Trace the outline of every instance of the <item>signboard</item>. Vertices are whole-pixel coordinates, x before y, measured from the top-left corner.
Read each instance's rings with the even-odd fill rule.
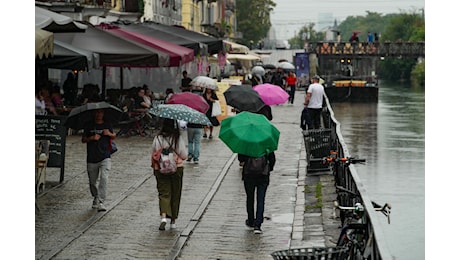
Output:
[[[49,155],[47,167],[52,167],[61,168],[60,182],[63,182],[64,172],[65,146],[67,132],[67,128],[64,126],[67,116],[51,116],[35,115],[35,140],[50,140]]]
[[[310,71],[309,54],[305,52],[301,53],[297,53],[295,54],[295,58],[296,76],[300,86],[302,87],[307,86],[309,85]]]

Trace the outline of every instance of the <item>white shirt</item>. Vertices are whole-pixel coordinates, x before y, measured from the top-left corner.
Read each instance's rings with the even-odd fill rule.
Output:
[[[324,93],[324,88],[321,84],[317,83],[311,83],[307,91],[307,93],[311,93],[311,96],[308,103],[308,108],[316,108],[314,109],[322,108],[323,99]]]
[[[38,115],[45,115],[46,113],[45,107],[45,103],[44,100],[41,100],[41,101],[37,98],[35,98],[35,114]]]

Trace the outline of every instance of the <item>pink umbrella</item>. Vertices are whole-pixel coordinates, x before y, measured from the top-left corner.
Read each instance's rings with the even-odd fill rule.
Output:
[[[182,93],[178,93],[171,95],[167,103],[170,104],[182,104],[194,109],[202,113],[206,113],[209,108],[208,104],[203,97],[197,94],[195,94],[191,92],[184,92]]]
[[[279,86],[267,83],[263,83],[265,84],[260,84],[253,87],[254,90],[259,93],[259,95],[266,105],[270,105],[281,104],[285,103],[288,99],[289,98],[289,94]]]

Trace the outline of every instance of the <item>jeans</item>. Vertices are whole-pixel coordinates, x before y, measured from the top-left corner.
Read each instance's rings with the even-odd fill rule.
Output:
[[[189,128],[191,127],[187,128],[188,142],[188,156],[193,158],[194,162],[199,160],[200,152],[200,147],[201,139],[203,132],[203,128]]]
[[[100,202],[104,202],[106,198],[106,194],[108,178],[109,173],[111,169],[111,158],[107,158],[98,163],[87,163],[87,169],[89,181],[89,185],[90,191],[92,196],[99,199]],[[97,184],[99,178],[99,186]]]
[[[289,96],[288,103],[289,101],[292,105],[294,101],[295,91],[296,91],[296,87],[295,85],[291,85],[289,86],[290,88],[289,93],[288,91]]]
[[[266,193],[269,183],[269,175],[265,176],[251,177],[244,177],[244,183],[245,191],[247,196],[246,205],[247,212],[249,224],[255,223],[253,226],[260,227],[263,222],[264,218],[264,211],[265,197]],[[255,194],[257,196],[257,200],[256,211],[254,215],[254,210]]]
[[[314,130],[315,129],[320,129],[321,125],[321,118],[322,108],[308,108],[308,111],[312,120]]]

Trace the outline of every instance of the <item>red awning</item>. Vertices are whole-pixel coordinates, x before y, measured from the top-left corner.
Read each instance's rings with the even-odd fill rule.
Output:
[[[168,54],[170,56],[169,63],[169,67],[175,67],[190,62],[194,60],[194,50],[173,43],[149,36],[123,29],[120,28],[114,25],[101,24],[100,28],[104,29],[113,34],[117,35],[121,37],[144,45]]]

